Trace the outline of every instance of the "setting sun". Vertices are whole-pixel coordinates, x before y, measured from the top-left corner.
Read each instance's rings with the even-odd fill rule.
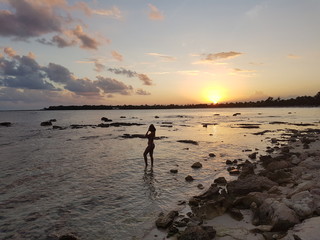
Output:
[[[219,88],[215,87],[217,88],[210,88],[203,90],[203,96],[205,99],[207,101],[211,103],[215,104],[219,103],[223,99],[225,94],[224,95],[225,90],[220,87]]]
[[[208,96],[209,101],[215,104],[217,104],[221,98],[219,95],[215,94]]]

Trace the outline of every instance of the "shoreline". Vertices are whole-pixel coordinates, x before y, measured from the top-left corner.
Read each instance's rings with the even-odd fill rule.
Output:
[[[227,182],[221,178],[215,179],[212,185],[201,194],[190,198],[184,207],[179,206],[174,210],[159,216],[153,229],[145,235],[143,239],[169,239],[173,240],[202,239],[230,240],[237,239],[259,239],[263,240],[280,239],[287,240],[308,239],[312,240],[318,238],[319,231],[317,228],[320,223],[320,178],[319,174],[320,168],[320,129],[307,129],[301,130],[287,129],[286,133],[281,135],[281,139],[267,138],[271,142],[273,147],[267,147],[265,155],[260,155],[256,161],[255,156],[249,161],[239,164],[236,168],[239,174],[236,180]]]

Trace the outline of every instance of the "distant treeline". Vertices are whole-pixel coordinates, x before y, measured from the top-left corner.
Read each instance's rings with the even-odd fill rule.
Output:
[[[314,97],[310,96],[301,96],[294,98],[284,99],[269,97],[265,100],[258,101],[240,102],[223,103],[211,104],[194,104],[178,105],[174,104],[164,105],[116,105],[118,106],[110,105],[86,105],[78,106],[74,105],[66,106],[51,106],[47,108],[44,108],[44,110],[101,110],[124,109],[175,109],[210,108],[230,108],[253,107],[316,107],[320,106],[320,91]]]

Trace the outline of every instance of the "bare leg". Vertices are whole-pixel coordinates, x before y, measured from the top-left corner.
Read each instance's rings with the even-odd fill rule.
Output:
[[[145,167],[149,166],[148,165],[147,158],[148,151],[148,147],[147,147],[143,154],[145,163]]]
[[[153,156],[153,150],[150,150],[149,154],[150,154],[151,163],[151,167],[153,167],[153,159],[154,161]]]

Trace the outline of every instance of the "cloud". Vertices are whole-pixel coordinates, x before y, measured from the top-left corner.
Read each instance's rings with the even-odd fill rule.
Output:
[[[104,77],[100,76],[97,76],[98,81],[96,83],[97,86],[105,92],[103,93],[119,93],[123,95],[130,95],[133,89],[133,87],[132,86],[128,86],[121,82],[114,79]]]
[[[138,77],[143,83],[145,85],[151,86],[152,84],[152,80],[145,74],[137,73],[137,72],[122,68],[108,68],[108,72],[109,71],[115,74],[120,75],[124,75],[131,78],[134,77]]]
[[[244,53],[229,51],[231,52],[223,52],[211,54],[204,54],[203,56],[203,60],[210,61],[214,61],[222,59],[227,59],[234,58],[243,54]]]
[[[116,51],[112,51],[111,53],[113,58],[119,61],[123,61],[123,57],[120,53]]]
[[[292,54],[288,54],[287,57],[287,58],[292,59],[296,59],[294,60],[299,59],[302,57],[297,55]]]
[[[158,53],[147,53],[147,55],[159,57],[163,59],[165,61],[171,61],[169,62],[174,61],[178,60],[176,58],[171,56]]]
[[[253,70],[248,70],[244,69],[234,68],[233,71],[239,73],[252,73],[256,71]]]
[[[15,49],[14,51],[11,47],[7,47],[5,48],[4,49],[4,53],[10,57],[13,57],[17,55]]]
[[[78,95],[89,96],[93,96],[100,95],[100,90],[97,86],[95,82],[94,82],[89,79],[86,78],[82,79],[77,79],[71,80],[66,83],[65,89],[66,89],[77,94]]]
[[[105,66],[98,61],[99,60],[94,60],[94,64],[95,66],[94,70],[97,72],[103,72],[101,71],[105,70]]]
[[[150,95],[152,94],[142,89],[137,89],[136,92],[137,95],[144,95],[145,96]]]
[[[72,73],[66,68],[63,66],[53,63],[49,63],[48,67],[42,68],[47,74],[48,78],[52,81],[59,83],[65,83],[74,79],[74,77]]]
[[[111,10],[106,10],[102,9],[96,10],[91,9],[85,2],[77,2],[74,6],[70,6],[65,0],[8,0],[2,2],[8,5],[8,10],[0,10],[0,36],[8,37],[12,37],[16,40],[25,40],[37,37],[36,41],[43,44],[57,46],[61,48],[79,45],[81,48],[90,49],[97,49],[104,41],[98,40],[96,39],[104,39],[107,43],[110,40],[91,34],[85,33],[81,25],[76,26],[73,30],[71,26],[80,21],[75,19],[71,15],[71,10],[80,9],[89,15],[94,14],[113,17],[120,18],[121,14],[120,10],[114,6]],[[48,34],[55,34],[51,39],[47,39],[42,36]]]
[[[163,14],[159,11],[157,7],[151,4],[148,4],[148,5],[150,9],[150,11],[148,15],[149,19],[154,20],[163,20],[164,18]]]

